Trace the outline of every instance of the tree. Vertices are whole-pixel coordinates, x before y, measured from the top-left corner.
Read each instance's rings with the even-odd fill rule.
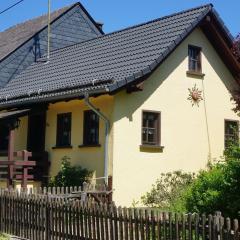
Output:
[[[240,63],[240,34],[239,34],[234,41],[232,49],[232,51],[234,55]]]
[[[233,43],[232,52],[235,57],[236,57],[237,61],[239,61],[240,63],[240,34],[238,34]],[[235,108],[233,110],[236,112],[240,113],[240,92],[238,91],[236,91],[232,93],[232,99],[235,103]]]

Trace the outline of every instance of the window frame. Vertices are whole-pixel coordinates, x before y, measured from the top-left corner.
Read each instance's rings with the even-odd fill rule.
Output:
[[[141,121],[141,146],[157,147],[161,146],[161,113],[160,111],[150,110],[142,110]],[[144,117],[144,113],[153,113],[158,115],[157,120],[156,140],[157,140],[155,144],[151,144],[150,142],[144,142],[143,139],[143,127],[144,129],[143,123]]]
[[[188,45],[188,71],[191,73],[195,73],[202,74],[202,47],[197,46],[193,45]],[[191,64],[190,65],[191,61],[193,61],[190,57],[190,49],[193,49],[198,51],[199,53],[199,62],[197,62],[197,67],[200,63],[200,69],[192,69],[190,68]],[[196,61],[195,59],[194,61]]]
[[[91,109],[83,111],[83,146],[97,146],[101,145],[99,143],[100,133],[99,135],[100,129],[100,119],[98,115],[99,114],[97,114],[92,110]],[[89,130],[91,126],[90,126],[89,122],[87,125],[86,122],[86,118],[87,114],[91,114],[89,113],[94,114],[95,114],[97,121],[97,141],[95,142],[89,142],[87,136],[87,130]]]
[[[239,130],[240,124],[239,120],[228,119],[224,119],[224,149],[227,149],[228,145],[227,147],[226,140],[226,130],[225,132],[226,127],[226,123],[229,122],[235,122],[237,125],[238,130],[237,133],[237,139],[238,137],[237,141],[239,142],[240,138],[240,134]]]
[[[72,113],[70,112],[66,112],[68,113],[59,113],[57,114],[57,118],[56,135],[56,147],[70,147],[71,145],[71,141],[72,133],[71,135],[72,127]],[[68,129],[69,133],[69,143],[65,144],[62,144],[61,141],[60,137],[63,137],[61,136],[60,135],[60,129],[59,122],[60,117],[62,117],[65,116],[69,117],[70,121],[69,130]]]

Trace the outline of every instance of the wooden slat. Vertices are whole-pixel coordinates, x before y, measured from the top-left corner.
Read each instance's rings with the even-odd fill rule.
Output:
[[[220,215],[213,216],[209,215],[207,219],[205,215],[192,214],[177,214],[151,211],[147,210],[116,207],[112,205],[98,204],[90,202],[84,203],[78,200],[72,200],[60,198],[51,198],[50,196],[60,191],[60,189],[52,188],[46,188],[41,192],[49,193],[50,195],[42,195],[24,192],[18,193],[14,191],[0,191],[0,231],[26,238],[33,240],[61,240],[65,239],[74,240],[82,239],[93,240],[190,240],[239,240],[239,225],[238,220],[225,219]],[[67,188],[63,192],[70,192],[74,188]]]

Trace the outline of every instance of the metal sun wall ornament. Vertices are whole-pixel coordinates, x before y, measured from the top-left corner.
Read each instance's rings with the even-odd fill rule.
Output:
[[[192,106],[196,105],[199,106],[200,101],[203,100],[202,93],[203,92],[199,90],[196,86],[196,83],[193,88],[189,89],[191,88],[188,89],[189,93],[188,101],[189,100],[190,100],[192,104]]]

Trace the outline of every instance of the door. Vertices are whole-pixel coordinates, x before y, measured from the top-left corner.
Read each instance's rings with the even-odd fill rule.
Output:
[[[41,183],[46,185],[48,178],[47,179],[49,167],[48,155],[46,151],[45,153],[45,142],[46,120],[46,111],[43,112],[37,113],[32,113],[28,118],[28,133],[27,150],[31,152],[32,152],[32,157],[29,159],[36,161],[36,166],[32,169],[34,170],[30,170],[30,174],[33,174],[35,180],[43,182]]]

